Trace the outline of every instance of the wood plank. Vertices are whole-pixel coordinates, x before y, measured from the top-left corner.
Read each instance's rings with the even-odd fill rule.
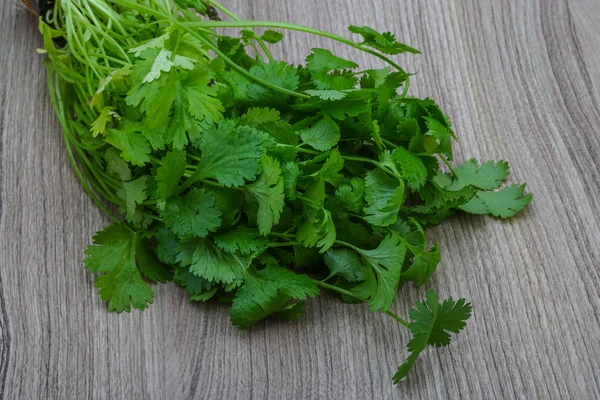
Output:
[[[397,32],[399,37],[423,51],[423,55],[398,57],[408,70],[417,71],[412,92],[435,98],[450,115],[458,133],[457,158],[505,158],[511,163],[514,182],[526,180],[536,199],[525,213],[507,222],[471,216],[456,217],[429,232],[430,237],[441,245],[444,259],[430,285],[445,295],[469,297],[475,313],[467,328],[448,349],[428,349],[407,381],[392,387],[389,377],[404,358],[408,332],[385,316],[369,313],[366,307],[345,305],[326,295],[309,303],[306,316],[297,324],[267,320],[245,333],[232,328],[225,305],[189,303],[184,292],[170,284],[156,288],[156,303],[143,313],[111,314],[97,297],[92,278],[80,267],[84,249],[94,232],[109,222],[85,195],[70,167],[45,86],[46,75],[34,48],[41,46],[35,19],[9,1],[1,4],[0,153],[0,396],[7,399],[70,398],[242,399],[489,398],[600,398],[600,270],[600,133],[600,46],[600,3],[587,0],[516,0],[450,1],[266,0],[254,1],[232,0],[225,3],[245,18],[291,21],[346,35],[347,24],[368,25]],[[354,50],[294,32],[276,50],[277,55],[299,63],[313,46],[327,46],[343,56],[358,57]],[[393,311],[403,315],[425,291],[409,287],[399,297]],[[366,66],[381,65],[374,59],[358,56]]]

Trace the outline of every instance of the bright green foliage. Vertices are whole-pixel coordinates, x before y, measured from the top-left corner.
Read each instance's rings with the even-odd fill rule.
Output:
[[[390,311],[397,293],[405,285],[427,284],[440,263],[440,247],[427,241],[424,228],[440,223],[459,211],[508,218],[520,211],[532,200],[524,185],[502,187],[510,169],[505,161],[452,163],[455,134],[449,119],[432,99],[411,98],[407,93],[411,76],[390,59],[394,54],[419,52],[400,42],[390,32],[380,33],[368,27],[351,26],[349,30],[363,38],[356,41],[294,25],[294,29],[324,36],[366,52],[388,65],[364,70],[354,60],[341,58],[330,50],[314,48],[301,66],[272,58],[269,48],[284,36],[270,29],[259,35],[243,21],[233,22],[242,28],[238,36],[222,36],[218,3],[193,0],[131,2],[60,0],[52,17],[52,27],[40,20],[50,75],[49,86],[59,121],[63,127],[71,160],[91,197],[117,221],[96,235],[86,252],[85,267],[96,274],[100,297],[115,311],[146,308],[153,299],[151,283],[171,280],[185,289],[192,301],[232,301],[231,321],[242,330],[271,315],[294,322],[304,314],[304,302],[318,295],[321,288],[335,292],[347,303],[367,302],[371,310],[386,312],[408,327],[408,323]],[[394,379],[401,380],[427,345],[448,345],[450,332],[462,330],[471,310],[464,300],[439,302],[432,291],[411,313],[411,354]],[[259,28],[282,28],[291,26],[271,23]]]
[[[410,312],[410,317],[412,321],[409,327],[414,336],[408,344],[408,350],[412,353],[407,359],[399,368],[393,378],[395,384],[405,377],[412,368],[420,353],[429,345],[438,347],[450,345],[450,334],[447,332],[458,333],[466,326],[466,321],[470,318],[472,310],[470,303],[466,303],[465,299],[461,299],[455,302],[450,298],[440,304],[437,293],[428,289],[425,302],[417,302],[416,306]]]
[[[524,195],[525,185],[513,185],[497,191],[486,192],[480,191],[468,202],[460,206],[460,209],[472,214],[488,214],[502,218],[508,218],[513,216],[525,208],[531,202],[533,194]]]

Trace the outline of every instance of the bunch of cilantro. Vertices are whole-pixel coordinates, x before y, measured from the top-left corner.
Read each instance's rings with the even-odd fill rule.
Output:
[[[367,302],[371,311],[384,311],[414,333],[407,347],[411,354],[394,375],[394,383],[403,378],[426,346],[448,346],[451,332],[458,333],[472,313],[465,299],[440,301],[431,289],[409,314],[411,323],[389,311],[400,287],[409,281],[421,286],[428,282],[440,261],[440,247],[428,245],[423,228],[440,223],[458,211],[507,218],[522,210],[533,198],[519,185],[500,188],[509,171],[508,163],[468,161],[456,166],[451,163],[454,133],[447,117],[433,100],[408,97],[409,75],[388,57],[418,51],[368,27],[351,26],[349,30],[362,38],[358,42],[313,29],[285,23],[241,20],[214,0],[141,1],[91,0],[62,0],[40,18],[52,99],[63,130],[70,159],[85,190],[115,221],[97,234],[86,252],[85,267],[96,275],[100,297],[116,312],[144,309],[153,301],[152,283],[173,280],[195,301],[218,300],[231,303],[231,321],[241,330],[269,316],[296,321],[304,312],[304,302],[325,290],[336,292],[345,303]],[[324,49],[314,48],[304,64],[297,66],[273,59],[268,47],[283,38],[276,28],[297,30],[324,36],[366,52],[388,63],[386,68],[367,70]],[[215,28],[242,28],[239,38],[217,34]],[[253,27],[271,28],[260,36]],[[221,22],[218,11],[231,18]]]

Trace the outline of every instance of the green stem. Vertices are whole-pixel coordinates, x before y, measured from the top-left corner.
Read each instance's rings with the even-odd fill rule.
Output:
[[[410,323],[400,317],[394,313],[388,310],[389,311],[385,311],[385,313],[395,319],[395,320],[403,325],[408,328]]]
[[[184,26],[197,27],[226,28],[239,28],[258,27],[282,29],[292,30],[321,36],[350,46],[381,59],[396,69],[401,72],[405,72],[398,64],[385,56],[377,52],[359,44],[351,40],[338,35],[313,28],[295,24],[270,21],[200,21],[185,23]]]
[[[438,155],[440,158],[450,170],[454,175],[458,177],[459,176],[459,172],[458,174],[457,171],[443,154],[438,154]]]

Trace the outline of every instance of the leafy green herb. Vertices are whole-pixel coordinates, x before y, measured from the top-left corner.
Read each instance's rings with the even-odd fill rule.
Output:
[[[86,252],[85,267],[96,274],[100,297],[116,312],[144,309],[153,301],[152,283],[172,280],[185,289],[192,301],[208,301],[214,297],[231,302],[231,322],[242,330],[269,316],[295,321],[305,312],[304,302],[328,289],[349,303],[366,302],[372,311],[382,311],[410,329],[414,336],[407,346],[411,354],[393,378],[396,383],[404,377],[427,346],[448,346],[451,335],[463,329],[472,309],[464,299],[440,301],[433,290],[410,313],[411,324],[390,311],[399,289],[410,281],[420,286],[429,281],[440,261],[440,246],[429,245],[423,228],[440,223],[458,211],[508,218],[520,211],[533,199],[520,184],[501,188],[510,167],[503,161],[452,163],[454,134],[449,119],[433,100],[409,97],[409,75],[387,56],[418,51],[398,41],[392,33],[352,25],[349,30],[362,38],[358,42],[298,25],[273,22],[241,21],[215,0],[144,1],[120,0],[59,1],[54,6],[52,22],[40,20],[49,72],[49,88],[72,163],[85,190],[116,222],[97,234]],[[381,69],[361,70],[357,63],[320,48],[313,49],[302,66],[274,59],[268,46],[282,41],[281,28],[319,35],[373,55],[388,64]],[[216,28],[240,28],[238,37],[219,35]],[[122,215],[114,215],[106,203],[113,203]],[[221,22],[217,9],[233,19]],[[253,31],[254,27],[268,28],[261,36]]]

